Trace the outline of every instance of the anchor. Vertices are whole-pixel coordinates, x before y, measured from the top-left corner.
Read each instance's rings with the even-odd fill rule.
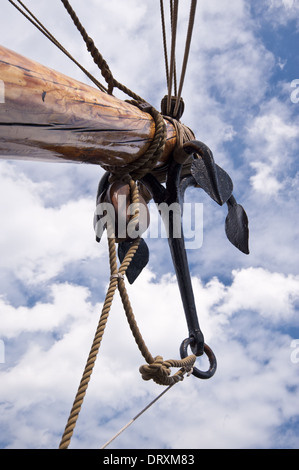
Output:
[[[233,184],[228,174],[215,163],[212,152],[204,143],[195,140],[184,143],[181,150],[185,155],[185,160],[191,159],[191,164],[187,164],[190,171],[186,173],[182,157],[177,161],[174,157],[169,164],[166,176],[166,185],[163,186],[153,172],[144,176],[140,182],[146,189],[159,208],[163,202],[169,207],[176,203],[178,207],[183,208],[185,191],[190,187],[198,187],[202,189],[216,202],[220,205],[227,204],[228,212],[225,223],[225,229],[228,239],[241,251],[248,254],[248,221],[246,213],[242,206],[238,204],[232,194]],[[205,353],[209,360],[209,368],[206,372],[194,367],[191,373],[202,380],[213,376],[217,367],[217,360],[211,348],[205,343],[203,334],[200,328],[197,313],[186,251],[182,223],[182,210],[180,214],[180,227],[177,226],[177,215],[172,211],[167,211],[168,221],[167,220],[168,229],[167,238],[179,288],[188,329],[189,335],[181,344],[180,351],[181,358],[187,357],[188,346],[196,356],[201,356]],[[149,261],[149,251],[145,241],[141,237],[138,249],[126,273],[128,281],[132,284]],[[113,188],[109,181],[109,172],[106,172],[99,183],[97,198],[98,204],[104,200],[108,200],[116,205],[117,193],[124,186],[116,186],[117,190],[111,195]],[[123,260],[132,242],[129,238],[118,240],[118,255],[121,262]],[[97,214],[93,223],[95,224],[101,219]],[[129,193],[122,189],[122,194],[126,193],[129,199]],[[145,199],[141,198],[141,203],[146,204]],[[163,220],[163,214],[160,210],[160,214]],[[97,241],[101,240],[97,236]]]

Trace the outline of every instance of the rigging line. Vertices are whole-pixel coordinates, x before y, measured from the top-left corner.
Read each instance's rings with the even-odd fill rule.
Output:
[[[87,33],[77,15],[70,4],[68,0],[61,0],[65,8],[82,37],[85,43],[87,48],[91,55],[94,61],[99,68],[102,74],[108,85],[108,94],[112,94],[114,86],[135,100],[141,103],[145,103],[145,100],[139,96],[127,87],[115,79],[106,61],[95,45],[94,41]]]
[[[174,76],[175,66],[175,52],[176,38],[177,26],[178,0],[174,0],[173,4],[171,0],[172,22],[172,34],[171,49],[170,64],[169,81],[168,86],[167,109],[167,114],[171,113],[170,112],[171,104],[171,97],[172,81]]]
[[[189,54],[190,50],[190,46],[192,37],[196,8],[197,4],[197,0],[192,0],[189,17],[189,21],[186,41],[185,48],[183,63],[182,68],[180,79],[179,89],[177,95],[176,103],[174,111],[174,116],[176,115],[179,107],[181,94],[183,86],[186,71]]]
[[[112,94],[113,89],[114,85],[114,78],[107,63],[100,52],[96,47],[92,38],[88,34],[68,0],[61,0],[62,3],[84,41],[86,46],[92,57],[94,61],[99,68],[108,86],[108,94]]]
[[[26,6],[21,0],[17,0],[19,4],[23,7],[25,11],[24,11],[12,0],[7,0],[28,20],[48,39],[57,47],[69,58],[76,64],[95,85],[103,92],[107,92],[107,89],[76,60],[61,44],[47,29],[35,16]],[[24,12],[27,11],[27,13]]]
[[[174,70],[173,74],[174,86],[174,94],[176,97],[177,91],[177,79],[176,62],[176,57],[174,53]],[[171,29],[172,29],[173,14],[174,9],[173,4],[173,0],[170,0],[170,15]],[[178,17],[178,12],[177,15]]]
[[[124,426],[110,439],[99,449],[104,449],[122,433],[146,411],[155,403],[168,391],[178,382],[171,384],[145,407],[134,417]],[[187,374],[188,377],[191,373],[191,371],[190,370]],[[182,373],[184,374],[187,372],[186,370]],[[181,380],[183,380],[183,376],[182,375]]]
[[[167,86],[168,88],[169,81],[169,77],[168,58],[167,48],[166,33],[165,20],[164,9],[164,5],[163,0],[160,0],[161,23],[162,27],[163,46],[164,50],[165,67],[166,75]]]

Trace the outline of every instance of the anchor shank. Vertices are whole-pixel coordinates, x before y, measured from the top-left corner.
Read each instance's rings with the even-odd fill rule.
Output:
[[[182,222],[182,205],[180,199],[179,189],[182,165],[172,160],[169,168],[166,186],[166,196],[165,200],[170,208],[173,203],[176,203],[179,210],[179,217],[180,221],[178,224],[178,219],[173,211],[169,211],[169,226],[168,241],[181,296],[187,323],[190,337],[194,339],[191,344],[192,352],[198,356],[203,354],[204,348],[204,338],[199,326],[189,268],[185,246]],[[180,229],[178,232],[178,226],[180,223]]]
[[[167,219],[163,219],[163,211],[160,211],[162,219],[168,230],[168,242],[181,296],[189,333],[190,345],[193,353],[198,356],[202,355],[204,351],[204,338],[199,326],[190,274],[185,246],[182,223],[182,214],[180,201],[179,188],[182,165],[172,161],[169,167],[167,176],[166,189],[159,183],[153,175],[149,174],[145,176],[142,180],[151,193],[157,205],[162,203],[166,203],[169,209],[167,212]],[[174,203],[176,203],[174,210],[170,210]]]
[[[198,356],[203,354],[204,342],[204,338],[199,326],[191,280],[185,248],[184,238],[182,232],[181,237],[174,238],[173,236],[169,236],[168,241],[175,271],[181,296],[189,332],[189,336],[194,338],[194,341],[191,345],[192,352]],[[171,219],[170,224],[171,226]]]

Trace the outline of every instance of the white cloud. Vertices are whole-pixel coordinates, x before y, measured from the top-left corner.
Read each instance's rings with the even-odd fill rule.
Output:
[[[206,285],[194,278],[194,287],[199,309],[199,315],[210,344],[218,356],[218,372],[209,382],[201,382],[192,377],[179,384],[118,439],[112,447],[123,448],[133,442],[136,448],[144,448],[144,440],[153,448],[234,448],[275,446],[273,431],[297,413],[296,396],[292,391],[298,382],[298,367],[290,362],[290,337],[270,330],[279,319],[287,321],[293,313],[292,306],[298,295],[299,279],[255,269],[236,272],[231,286],[225,286],[216,279]],[[26,448],[54,448],[58,446],[59,435],[62,431],[82,373],[100,311],[100,305],[90,305],[87,289],[65,284],[52,286],[52,302],[38,304],[31,308],[15,309],[11,306],[5,313],[2,331],[16,338],[25,332],[47,333],[49,337],[48,348],[43,347],[38,341],[27,340],[25,353],[15,361],[15,365],[2,371],[1,401],[3,421],[7,423],[10,437],[8,446]],[[163,389],[150,382],[143,382],[137,368],[144,363],[126,323],[120,301],[116,296],[104,335],[96,366],[93,373],[74,435],[72,447],[99,447]],[[150,272],[145,272],[135,289],[131,288],[129,293],[138,324],[148,346],[154,355],[161,354],[166,358],[178,358],[178,345],[185,335],[186,328],[176,284],[169,277],[158,283],[153,281]],[[265,315],[268,321],[257,328],[256,322],[259,314]],[[243,309],[251,309],[251,315],[244,318]],[[17,420],[22,426],[12,427]],[[235,334],[240,334],[243,339],[238,340]],[[57,340],[54,333],[58,331],[60,335]]]
[[[235,187],[249,216],[252,255],[245,259],[223,241],[223,208],[204,209],[204,242],[201,251],[188,253],[194,271],[193,282],[200,323],[207,341],[217,354],[218,370],[213,380],[200,382],[192,376],[175,387],[112,445],[117,448],[163,448],[243,448],[296,447],[296,421],[298,417],[298,365],[291,362],[291,331],[298,324],[295,313],[298,303],[296,202],[298,182],[291,170],[297,154],[297,123],[294,105],[289,99],[291,88],[276,82],[276,91],[285,86],[285,95],[270,99],[273,66],[281,59],[266,50],[257,32],[267,18],[273,20],[271,27],[298,18],[298,3],[284,5],[282,1],[260,2],[261,18],[253,17],[248,1],[199,1],[193,43],[183,93],[186,109],[183,121],[195,131],[198,139],[206,142],[212,148],[216,161],[231,169],[238,183]],[[68,166],[54,167],[22,163],[9,164],[2,162],[0,167],[1,264],[8,278],[19,281],[10,288],[14,294],[0,299],[1,336],[4,340],[6,364],[1,364],[1,409],[4,432],[0,437],[2,447],[56,448],[74,398],[100,313],[105,281],[101,280],[96,302],[91,300],[96,289],[94,282],[107,271],[104,241],[99,247],[94,241],[92,222],[98,168]],[[119,299],[116,295],[97,361],[72,442],[72,447],[99,447],[162,390],[160,386],[142,381],[138,369],[144,362],[129,330]],[[92,0],[88,9],[80,0],[73,0],[72,4],[118,79],[157,105],[166,90],[158,8],[147,2],[132,0],[124,2]],[[154,278],[154,262],[128,290],[138,324],[152,354],[178,358],[180,342],[188,335],[177,284],[171,275]],[[2,44],[78,79],[85,80],[81,72],[4,1],[0,19]],[[32,0],[32,9],[84,65],[98,77],[98,72],[60,2],[53,3],[50,13],[48,2]],[[58,278],[65,271],[64,280],[70,273],[69,265],[79,266],[84,259],[94,267],[86,268],[87,287],[80,284],[81,270],[74,282],[59,282]],[[172,271],[165,253],[166,240],[151,256],[163,272]],[[21,283],[25,294],[15,301]],[[211,275],[225,272],[223,280]],[[205,365],[205,359],[198,359],[197,366]],[[177,44],[181,56],[183,40]],[[242,169],[238,156],[243,151]],[[187,19],[187,8],[183,13],[183,21]],[[249,177],[254,190],[249,192]],[[235,146],[239,139],[244,147]]]
[[[263,107],[263,112],[253,121],[251,128],[248,129],[248,139],[252,140],[256,139],[264,151],[263,156],[266,156],[268,160],[273,160],[276,165],[281,162],[282,155],[280,154],[285,150],[286,155],[288,150],[285,146],[287,141],[297,138],[297,125],[293,121],[291,113],[287,106],[283,105],[278,100],[274,99]]]
[[[59,273],[67,263],[77,260],[94,257],[99,252],[99,248],[95,241],[92,224],[94,209],[94,200],[83,197],[77,200],[72,200],[57,207],[45,207],[42,193],[54,191],[55,186],[48,183],[35,183],[6,163],[1,161],[0,170],[1,189],[0,208],[1,219],[6,229],[1,232],[1,244],[2,250],[1,267],[15,271],[18,277],[24,281],[34,283],[44,281],[53,277]]]
[[[35,306],[31,308],[23,306],[15,308],[10,305],[7,301],[0,299],[1,316],[1,326],[7,338],[12,338],[18,336],[23,332],[41,332],[58,331],[59,328],[64,328],[67,321],[73,321],[83,316],[86,310],[87,298],[89,293],[85,288],[78,286],[74,286],[66,284],[53,284],[50,289],[49,296],[52,302],[46,303],[37,302]]]
[[[289,21],[298,21],[298,15],[299,7],[298,0],[271,0],[267,2],[258,2],[254,7],[256,8],[257,12],[261,19],[265,20],[271,24],[272,28],[274,28],[287,25]]]
[[[250,178],[253,187],[256,191],[270,196],[275,195],[282,189],[285,189],[285,178],[289,179],[288,172],[288,168],[294,157],[294,152],[296,152],[296,143],[298,140],[298,126],[297,119],[293,114],[293,110],[289,103],[282,103],[276,98],[274,98],[263,105],[259,114],[252,121],[247,130],[246,140],[248,144],[248,149],[246,153],[247,158],[250,158],[250,165],[257,173]]]
[[[232,314],[241,310],[251,310],[257,312],[264,317],[269,318],[274,322],[283,322],[291,317],[295,314],[294,305],[299,298],[299,277],[291,275],[286,276],[280,273],[272,273],[260,268],[249,268],[233,272],[234,279],[232,285],[227,292],[227,297],[225,307],[221,307],[219,311],[224,311]]]
[[[260,162],[252,162],[251,164],[252,168],[256,171],[256,174],[250,178],[250,181],[254,190],[262,194],[270,196],[276,195],[283,186],[272,173],[273,171],[271,167],[267,164]]]

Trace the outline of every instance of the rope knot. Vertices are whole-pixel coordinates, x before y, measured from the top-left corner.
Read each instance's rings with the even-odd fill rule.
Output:
[[[159,384],[166,385],[169,379],[170,371],[169,363],[163,361],[163,357],[159,356],[156,356],[151,364],[147,364],[140,367],[139,370],[144,380],[148,380],[152,379]]]
[[[147,364],[140,367],[139,370],[144,380],[148,380],[152,379],[155,382],[160,385],[172,385],[183,379],[184,373],[191,370],[193,366],[196,359],[196,355],[192,355],[182,360],[166,360],[165,362],[161,356],[156,356],[150,364]],[[172,376],[170,376],[171,373],[170,368],[173,367],[180,367],[182,368]]]

